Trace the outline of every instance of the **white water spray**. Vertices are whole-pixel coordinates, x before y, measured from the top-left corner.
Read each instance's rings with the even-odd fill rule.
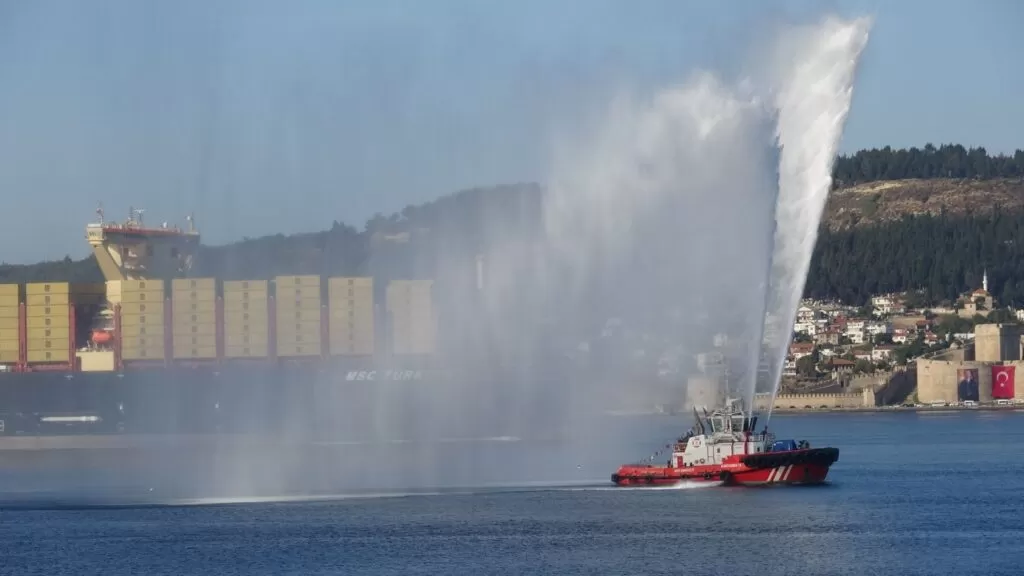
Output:
[[[851,104],[853,83],[860,56],[867,42],[872,22],[867,17],[850,21],[829,18],[817,25],[790,29],[776,51],[774,69],[779,81],[774,103],[778,111],[778,135],[782,150],[779,174],[780,190],[769,306],[769,314],[775,327],[785,327],[767,334],[765,355],[769,363],[771,399],[776,395],[798,305],[802,295],[827,196],[832,183],[832,167]]]
[[[716,349],[716,335],[726,335],[717,345],[729,371],[730,394],[753,389],[762,336],[759,318],[763,318],[777,190],[777,155],[771,112],[755,99],[742,99],[715,77],[703,73],[684,86],[664,91],[647,102],[620,101],[591,146],[579,146],[575,155],[561,158],[551,183],[545,214],[553,259],[568,289],[568,300],[559,308],[568,322],[583,330],[589,323],[611,317],[622,318],[629,329],[666,341],[675,341],[694,352]],[[673,309],[683,310],[676,321],[667,321]],[[589,387],[588,398],[600,391]]]
[[[647,102],[624,99],[616,103],[601,129],[556,162],[545,209],[553,265],[570,295],[559,309],[581,327],[595,322],[594,311],[620,318],[637,330],[681,345],[681,375],[698,373],[694,356],[711,351],[720,355],[726,376],[717,397],[738,396],[753,404],[760,358],[767,359],[770,383],[762,384],[774,397],[828,190],[832,165],[849,109],[856,64],[867,40],[870,21],[829,18],[817,24],[785,29],[768,52],[773,55],[765,77],[733,88],[707,73],[686,84],[660,92]]]

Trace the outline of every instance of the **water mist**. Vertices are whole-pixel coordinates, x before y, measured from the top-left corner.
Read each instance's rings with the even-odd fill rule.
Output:
[[[455,377],[427,382],[376,382],[363,387],[344,382],[344,374],[327,375],[313,399],[283,398],[266,413],[286,414],[283,438],[220,439],[217,448],[173,455],[154,447],[139,476],[156,484],[156,493],[182,491],[234,496],[375,489],[383,490],[525,482],[606,481],[613,468],[679,431],[679,421],[611,419],[606,412],[625,406],[650,410],[656,404],[681,404],[692,376],[720,378],[718,398],[741,397],[751,406],[755,390],[775,393],[828,189],[832,163],[850,105],[852,81],[871,23],[830,18],[817,24],[786,29],[763,53],[772,55],[762,77],[734,84],[706,72],[652,94],[621,94],[581,138],[567,138],[554,154],[546,188],[517,196],[491,193],[487,201],[465,198],[421,209],[420,229],[374,248],[369,271],[382,285],[390,277],[434,278],[442,363]],[[635,378],[637,364],[670,366],[657,382]],[[127,476],[117,463],[95,481]],[[252,379],[292,379],[284,369],[274,374],[253,374]],[[260,418],[241,397],[239,411]],[[767,362],[769,377],[758,382],[760,363]],[[325,437],[309,441],[309,428]]]
[[[756,76],[732,86],[706,73],[683,85],[665,90],[646,101],[624,98],[615,104],[598,130],[557,158],[545,207],[552,262],[568,294],[561,309],[571,323],[592,324],[594,310],[619,319],[655,338],[675,341],[682,356],[678,376],[681,381],[704,370],[692,358],[710,353],[720,358],[722,371],[711,375],[721,384],[715,398],[740,397],[751,407],[757,390],[775,395],[831,179],[831,169],[849,109],[857,62],[867,40],[870,21],[827,18],[816,24],[783,28],[768,51],[771,59]],[[767,364],[767,377],[758,378],[758,367]],[[587,398],[606,391],[587,389]],[[641,386],[633,386],[633,394],[645,394]]]

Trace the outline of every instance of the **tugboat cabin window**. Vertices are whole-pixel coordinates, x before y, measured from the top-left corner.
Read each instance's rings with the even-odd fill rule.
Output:
[[[745,429],[744,424],[745,418],[741,415],[732,416],[732,431],[744,431]]]
[[[713,433],[719,432],[724,430],[724,425],[723,418],[719,416],[709,418],[709,422]]]

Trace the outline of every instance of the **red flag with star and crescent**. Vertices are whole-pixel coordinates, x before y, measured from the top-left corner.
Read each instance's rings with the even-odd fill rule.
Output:
[[[1014,383],[1015,371],[1015,366],[992,366],[992,395],[993,399],[1014,399],[1015,391]]]

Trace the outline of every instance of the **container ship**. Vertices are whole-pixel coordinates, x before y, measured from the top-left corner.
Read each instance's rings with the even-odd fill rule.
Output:
[[[271,433],[318,439],[354,440],[419,434],[417,425],[454,396],[472,406],[474,393],[472,370],[455,374],[438,359],[438,317],[431,279],[376,281],[374,277],[328,277],[301,275],[245,280],[196,277],[192,274],[201,238],[190,217],[187,228],[143,225],[140,210],[121,223],[104,221],[101,209],[98,222],[87,225],[86,236],[106,283],[89,285],[55,282],[0,285],[0,444],[11,437],[59,437],[67,441],[85,435],[95,438],[139,434]],[[475,422],[470,414],[456,422],[430,423],[437,435],[457,436],[483,423],[500,435],[500,422]],[[391,430],[374,430],[376,422],[400,423]]]

